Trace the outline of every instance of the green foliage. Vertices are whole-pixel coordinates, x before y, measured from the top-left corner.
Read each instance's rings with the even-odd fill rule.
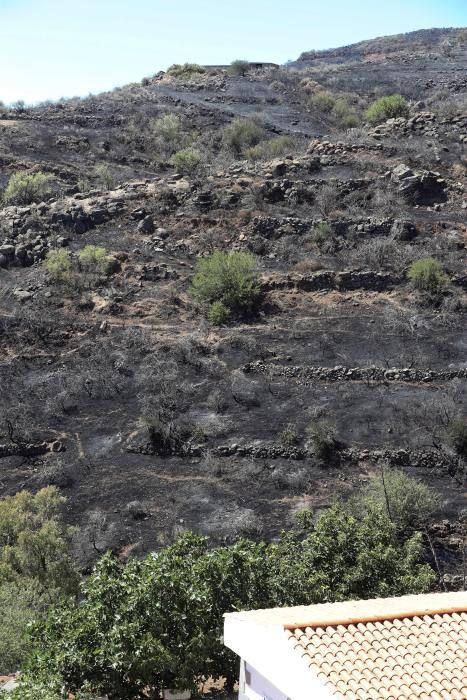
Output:
[[[170,161],[179,174],[192,174],[198,170],[202,160],[200,152],[197,149],[189,147],[178,151],[173,155]]]
[[[332,110],[333,114],[338,118],[340,124],[345,128],[355,128],[360,122],[360,118],[358,113],[354,107],[349,104],[347,100],[343,98],[340,98],[336,100]]]
[[[366,113],[366,117],[369,122],[374,125],[379,124],[390,118],[401,117],[409,117],[409,108],[407,102],[401,95],[395,94],[396,95],[385,96],[378,99],[369,106]]]
[[[421,482],[396,469],[385,469],[380,474],[372,477],[368,486],[361,497],[366,503],[366,507],[372,504],[385,509],[389,518],[398,531],[406,534],[425,527],[438,507],[438,501],[431,489]]]
[[[191,292],[198,301],[212,305],[220,303],[231,313],[247,313],[251,311],[257,298],[258,289],[255,259],[250,253],[240,252],[234,252],[228,253],[216,250],[212,255],[206,258],[199,260],[196,273],[192,281]],[[218,315],[220,310],[217,305],[216,310]]]
[[[336,98],[328,91],[324,90],[320,90],[314,94],[309,98],[309,104],[320,111],[326,113],[330,113],[333,109],[336,102]]]
[[[74,530],[64,525],[61,511],[66,500],[55,487],[51,486],[42,489],[34,495],[27,491],[22,491],[12,496],[0,500],[0,584],[6,582],[19,583],[24,579],[31,579],[37,584],[39,592],[51,595],[58,591],[72,594],[76,588],[76,574],[68,553],[68,545]]]
[[[236,610],[425,592],[433,584],[433,573],[429,566],[420,563],[422,548],[418,534],[401,543],[394,526],[380,508],[371,508],[359,519],[337,504],[313,522],[312,518],[301,517],[301,529],[283,535],[278,543],[268,544],[242,540],[228,547],[210,549],[208,539],[186,532],[171,546],[140,561],[131,561],[124,567],[109,555],[104,556],[83,586],[81,605],[63,604],[52,609],[47,620],[37,625],[34,631],[34,651],[22,683],[25,694],[33,680],[36,684],[47,678],[60,678],[68,691],[92,688],[97,693],[124,700],[159,696],[162,687],[195,689],[198,681],[225,678],[231,687],[237,675],[238,659],[222,643],[223,613]]]
[[[78,258],[82,269],[88,273],[102,275],[108,273],[110,262],[110,257],[106,249],[103,247],[87,244],[78,254]]]
[[[222,301],[215,301],[209,305],[207,316],[208,320],[214,325],[218,326],[225,325],[229,320],[231,315],[230,311]]]
[[[56,249],[53,249],[48,252],[43,264],[44,267],[54,281],[64,282],[69,280],[72,272],[72,260],[69,252],[63,248]]]
[[[458,418],[451,421],[448,427],[448,434],[450,443],[457,453],[463,457],[467,457],[467,420],[464,418]]]
[[[264,136],[264,132],[261,126],[255,121],[251,119],[235,118],[229,125],[225,127],[223,135],[224,142],[228,148],[232,150],[236,155],[240,155],[244,149],[258,144]]]
[[[167,70],[167,75],[182,79],[186,79],[190,80],[198,77],[206,73],[206,69],[198,64],[192,63],[185,63],[183,64],[174,64],[170,66]]]
[[[245,76],[247,72],[248,72],[250,68],[250,64],[248,60],[237,59],[232,62],[229,71],[233,76]]]
[[[408,277],[417,289],[434,294],[438,293],[444,287],[448,280],[439,262],[431,257],[427,257],[414,262],[410,267],[408,273]]]
[[[313,421],[308,427],[306,431],[306,444],[307,448],[312,450],[316,457],[323,462],[329,462],[333,459],[338,448],[338,444],[335,433],[334,427],[324,422]]]
[[[36,618],[44,614],[47,606],[55,602],[63,595],[73,595],[77,592],[78,576],[68,553],[69,542],[74,530],[64,525],[61,512],[65,500],[54,487],[48,487],[33,495],[26,490],[0,500],[0,608],[2,612],[2,623],[0,629],[0,674],[19,670],[29,648],[27,626]]]
[[[255,146],[248,148],[245,152],[246,158],[253,161],[262,160],[278,157],[285,154],[293,147],[294,143],[293,138],[286,136],[280,136],[262,142]]]
[[[41,201],[50,194],[52,177],[50,175],[40,172],[30,174],[19,172],[11,175],[3,195],[3,199],[6,204],[26,205],[35,202]]]
[[[173,154],[177,150],[181,148],[185,143],[186,139],[183,132],[182,122],[179,116],[174,113],[168,113],[156,119],[151,120],[149,128],[156,147],[163,153],[167,155]]]
[[[0,627],[0,674],[4,675],[16,672],[20,667],[28,652],[27,627],[34,619],[38,610],[44,610],[46,601],[38,592],[35,584],[24,579],[19,583],[7,582],[0,585],[0,609],[2,613],[2,621]]]
[[[295,424],[289,423],[285,428],[279,435],[279,442],[285,447],[290,447],[298,445],[300,440]]]
[[[317,246],[321,248],[327,244],[333,235],[333,231],[331,226],[327,221],[323,221],[316,224],[313,230],[312,235],[313,240]]]
[[[116,181],[114,176],[113,176],[109,167],[106,163],[98,163],[94,168],[94,176],[98,179],[99,183],[103,189],[108,190],[112,189],[116,185]]]

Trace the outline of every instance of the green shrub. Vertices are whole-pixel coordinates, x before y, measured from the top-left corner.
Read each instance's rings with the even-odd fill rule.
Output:
[[[245,76],[247,72],[248,72],[250,68],[250,64],[248,60],[237,59],[232,62],[229,71],[233,76]]]
[[[251,119],[235,118],[232,123],[225,127],[223,136],[224,142],[235,154],[240,155],[245,148],[257,145],[264,136],[264,132],[261,126],[255,121]]]
[[[434,294],[438,293],[445,285],[448,280],[439,262],[435,258],[428,257],[414,262],[410,267],[408,273],[408,277],[417,289]]]
[[[255,146],[246,149],[245,154],[246,158],[252,161],[264,160],[281,156],[288,152],[293,147],[294,143],[293,139],[288,136],[280,136],[262,142]]]
[[[6,204],[14,204],[25,205],[34,202],[42,201],[51,191],[51,176],[47,174],[40,172],[30,174],[18,172],[11,175],[6,188],[3,194],[3,199]]]
[[[339,98],[335,103],[332,111],[338,119],[341,125],[345,128],[354,128],[360,123],[360,119],[356,110],[343,98]]]
[[[0,675],[5,675],[16,672],[22,665],[29,651],[27,632],[28,625],[32,622],[39,612],[44,612],[47,606],[47,601],[40,595],[34,582],[22,578],[20,582],[9,582],[0,584],[0,608],[2,612],[2,623],[0,627]]]
[[[438,500],[435,494],[428,486],[396,469],[386,469],[381,473],[372,477],[362,496],[364,502],[366,498],[366,507],[373,503],[385,509],[389,517],[399,532],[409,534],[415,530],[424,528],[438,507]]]
[[[176,113],[168,113],[156,119],[151,120],[149,126],[151,134],[157,148],[165,154],[172,154],[182,146],[186,140],[183,133],[181,118]]]
[[[94,175],[98,180],[103,189],[108,190],[112,189],[116,185],[116,181],[114,176],[113,176],[109,167],[106,163],[98,163],[94,168]]]
[[[313,230],[312,235],[313,240],[316,245],[321,248],[327,244],[333,235],[333,231],[331,226],[327,221],[323,221],[316,224]]]
[[[103,247],[88,244],[78,253],[78,257],[81,267],[85,272],[102,275],[107,273],[109,269],[110,259],[107,250]]]
[[[372,103],[368,108],[366,113],[366,117],[369,122],[374,125],[381,123],[390,118],[401,117],[409,117],[409,108],[407,102],[401,95],[396,94],[394,95],[382,97]]]
[[[167,70],[167,75],[182,79],[186,79],[190,80],[200,76],[206,73],[206,69],[199,64],[191,63],[185,63],[183,64],[174,64],[170,66]]]
[[[279,442],[285,447],[290,447],[298,445],[300,439],[295,424],[289,423],[285,428],[279,435]]]
[[[44,267],[50,276],[56,281],[64,282],[70,279],[72,271],[72,262],[70,253],[62,247],[58,249],[53,249],[48,252],[43,264]]]
[[[338,442],[336,438],[335,428],[327,423],[323,422],[312,422],[308,427],[306,431],[306,447],[312,450],[316,457],[323,462],[328,462],[332,461],[338,448]]]
[[[450,443],[457,453],[462,456],[467,458],[467,419],[459,418],[451,421],[448,427],[448,434]]]
[[[321,90],[312,95],[309,99],[309,104],[317,109],[322,112],[326,113],[330,113],[333,109],[336,103],[336,99],[330,92],[325,90]]]
[[[200,152],[196,149],[192,148],[186,148],[176,152],[172,157],[170,161],[179,174],[192,174],[198,170],[202,160]]]
[[[197,271],[192,282],[191,292],[195,298],[201,302],[209,305],[220,302],[230,313],[246,313],[251,311],[257,297],[258,289],[255,259],[251,254],[243,252],[234,252],[228,253],[216,250],[212,255],[199,261],[197,267]],[[217,315],[221,311],[217,305]]]
[[[225,305],[222,301],[215,301],[209,306],[207,315],[208,319],[213,325],[220,326],[228,323],[231,314],[229,309]]]

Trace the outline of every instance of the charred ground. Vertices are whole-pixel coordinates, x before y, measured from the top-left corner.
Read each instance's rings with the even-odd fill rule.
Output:
[[[243,534],[273,539],[301,507],[324,508],[339,496],[347,497],[375,471],[396,465],[433,486],[440,495],[439,517],[431,532],[443,567],[451,574],[461,573],[465,515],[465,464],[449,442],[449,423],[466,415],[466,241],[467,43],[458,30],[432,30],[299,57],[297,63],[277,69],[253,70],[237,78],[221,70],[207,70],[194,78],[160,74],[111,93],[31,108],[6,109],[0,116],[0,186],[16,171],[41,171],[53,175],[55,192],[43,202],[25,206],[5,206],[0,210],[1,356],[1,482],[3,495],[56,483],[68,498],[68,518],[82,528],[74,544],[84,563],[109,547],[122,554],[145,551],[169,542],[181,528],[195,528],[222,542]],[[210,327],[188,292],[198,258],[215,250],[249,250],[258,258],[262,303],[255,318],[227,327]],[[47,251],[60,245],[75,253],[88,244],[104,246],[113,257],[113,272],[107,279],[85,278],[71,284],[53,283],[41,265]],[[406,277],[411,262],[429,256],[439,260],[449,281],[436,300],[416,291]],[[364,121],[364,109],[374,98],[390,92],[401,92],[410,102],[410,116],[372,127]],[[253,119],[261,130],[262,153],[234,153],[225,141],[225,127],[238,117]],[[304,445],[309,423],[334,432],[338,447],[325,463]],[[195,147],[202,160],[196,172],[183,176],[170,164],[173,150]],[[359,120],[355,128],[345,129],[339,109],[323,110],[315,95],[326,90]],[[156,121],[169,112],[179,118],[177,149],[157,130]],[[271,158],[267,144],[282,136],[281,155]]]

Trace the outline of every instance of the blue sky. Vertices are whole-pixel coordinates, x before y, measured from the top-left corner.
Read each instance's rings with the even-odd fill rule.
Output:
[[[97,92],[140,79],[172,64],[188,61],[203,63],[228,63],[236,58],[282,62],[295,58],[304,50],[338,46],[373,37],[435,26],[467,26],[467,0],[0,0],[0,99],[6,102],[22,99],[28,102]]]

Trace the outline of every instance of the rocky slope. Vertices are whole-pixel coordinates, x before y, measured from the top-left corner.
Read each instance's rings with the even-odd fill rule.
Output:
[[[445,572],[460,574],[465,523],[465,463],[449,442],[449,423],[466,415],[466,225],[467,47],[455,31],[436,30],[303,57],[295,65],[233,77],[223,70],[206,71],[195,80],[161,74],[103,95],[23,110],[5,110],[0,116],[0,185],[4,186],[13,172],[41,170],[54,176],[54,192],[41,203],[3,206],[0,212],[1,365],[0,460],[2,494],[56,483],[68,497],[69,520],[82,527],[74,545],[85,562],[110,546],[123,555],[159,547],[185,526],[202,531],[221,541],[243,534],[272,538],[305,506],[320,510],[340,495],[347,497],[383,466],[398,466],[431,485],[440,493],[440,510],[432,534]],[[198,258],[216,249],[249,250],[257,257],[263,301],[256,318],[227,327],[210,327],[188,292]],[[106,247],[113,260],[109,278],[86,278],[72,284],[53,283],[41,264],[50,248],[63,247],[76,255],[87,243]],[[261,144],[285,136],[280,155],[235,153],[226,145],[224,128],[236,117],[253,118],[262,128]],[[199,171],[184,176],[171,165],[172,146],[157,131],[157,119],[168,113],[178,116],[178,147],[194,144],[203,158]],[[416,291],[406,276],[411,262],[429,256],[439,259],[448,281],[435,300]],[[396,89],[410,100],[410,115],[373,126],[364,122],[363,109],[375,96]],[[340,448],[324,463],[305,442],[309,423],[334,431]],[[323,111],[311,97],[324,89],[353,107],[360,124],[349,130],[340,123],[338,110]],[[163,440],[151,439],[150,419],[168,414]]]

